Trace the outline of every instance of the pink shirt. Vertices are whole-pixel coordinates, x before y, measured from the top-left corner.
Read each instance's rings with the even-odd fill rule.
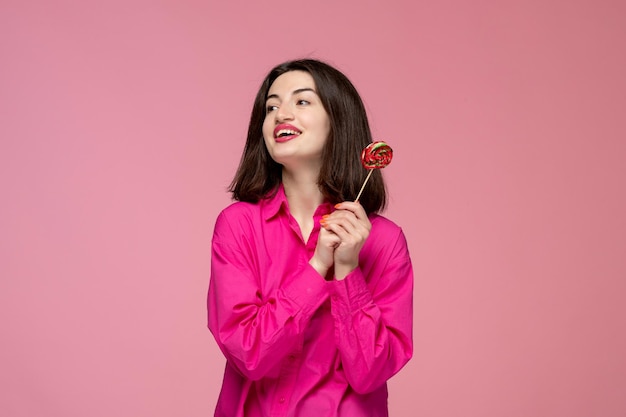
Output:
[[[412,356],[412,303],[413,273],[405,238],[399,227],[380,215],[370,214],[372,230],[360,253],[360,266],[341,281],[326,281],[308,263],[315,250],[321,216],[333,210],[330,204],[322,204],[314,214],[315,226],[308,240],[304,243],[298,224],[290,214],[284,191],[281,186],[276,195],[257,204],[237,202],[223,210],[216,222],[212,244],[211,277],[208,298],[208,326],[227,360],[223,384],[215,413],[218,417],[274,417],[387,416],[387,380],[401,369]]]

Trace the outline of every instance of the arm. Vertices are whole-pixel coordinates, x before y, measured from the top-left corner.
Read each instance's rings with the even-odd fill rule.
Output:
[[[344,371],[348,380],[355,391],[362,393],[368,392],[379,387],[401,369],[412,356],[412,308],[413,274],[403,235],[401,233],[396,243],[395,254],[383,268],[372,266],[369,284],[365,280],[362,269],[359,267],[350,273],[343,281],[335,281],[331,296],[331,310],[335,319],[336,337]]]
[[[216,223],[212,246],[211,276],[208,298],[209,327],[226,358],[246,377],[255,380],[272,374],[277,364],[301,342],[301,337],[312,315],[328,296],[324,281],[306,261],[300,261],[295,269],[289,272],[294,278],[285,280],[286,284],[266,294],[263,293],[263,283],[270,281],[269,277],[262,277],[252,253],[243,249],[246,244],[238,232],[234,232],[225,216],[220,215]],[[283,270],[276,274],[284,274]]]
[[[339,210],[324,220],[324,227],[342,242],[335,247],[334,256],[336,274],[331,297],[331,308],[335,321],[337,343],[341,356],[344,371],[352,387],[358,392],[364,393],[377,388],[403,367],[412,355],[412,306],[413,274],[405,238],[400,229],[389,223],[381,223],[378,230],[372,230],[372,226],[362,208],[356,203],[345,202],[338,206]],[[374,236],[370,236],[370,231],[374,231]]]

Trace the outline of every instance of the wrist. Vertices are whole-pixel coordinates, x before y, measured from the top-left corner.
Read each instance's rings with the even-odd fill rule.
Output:
[[[323,278],[327,275],[329,268],[318,261],[314,255],[314,257],[310,259],[309,263],[311,267],[317,271]]]
[[[337,280],[341,280],[345,279],[345,277],[355,270],[358,266],[358,264],[336,264],[335,267],[335,279]]]

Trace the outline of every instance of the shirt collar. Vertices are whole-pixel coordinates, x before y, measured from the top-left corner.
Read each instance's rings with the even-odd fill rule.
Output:
[[[283,184],[281,182],[275,192],[267,195],[269,196],[262,201],[262,211],[264,220],[269,220],[276,216],[282,209],[285,213],[289,212],[287,199],[284,190]],[[332,210],[332,205],[328,202],[324,202],[316,209],[315,215],[320,216],[324,214],[329,214]]]
[[[283,186],[281,182],[278,187],[274,193],[269,193],[267,198],[262,201],[262,208],[263,216],[265,220],[269,220],[277,215],[282,207],[287,213],[288,209],[288,203],[285,194]]]

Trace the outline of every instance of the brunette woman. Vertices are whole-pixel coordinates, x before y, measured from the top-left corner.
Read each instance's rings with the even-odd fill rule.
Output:
[[[208,297],[208,324],[227,361],[223,384],[215,413],[216,417],[306,416],[387,416],[387,380],[400,370],[412,356],[412,302],[413,274],[405,237],[400,227],[379,214],[386,205],[386,192],[380,170],[374,172],[359,202],[353,202],[367,173],[360,163],[360,153],[372,140],[364,105],[352,83],[338,70],[318,60],[305,59],[283,63],[272,69],[262,83],[253,105],[245,149],[230,189],[235,202],[221,212],[216,221],[212,243],[211,278]]]

